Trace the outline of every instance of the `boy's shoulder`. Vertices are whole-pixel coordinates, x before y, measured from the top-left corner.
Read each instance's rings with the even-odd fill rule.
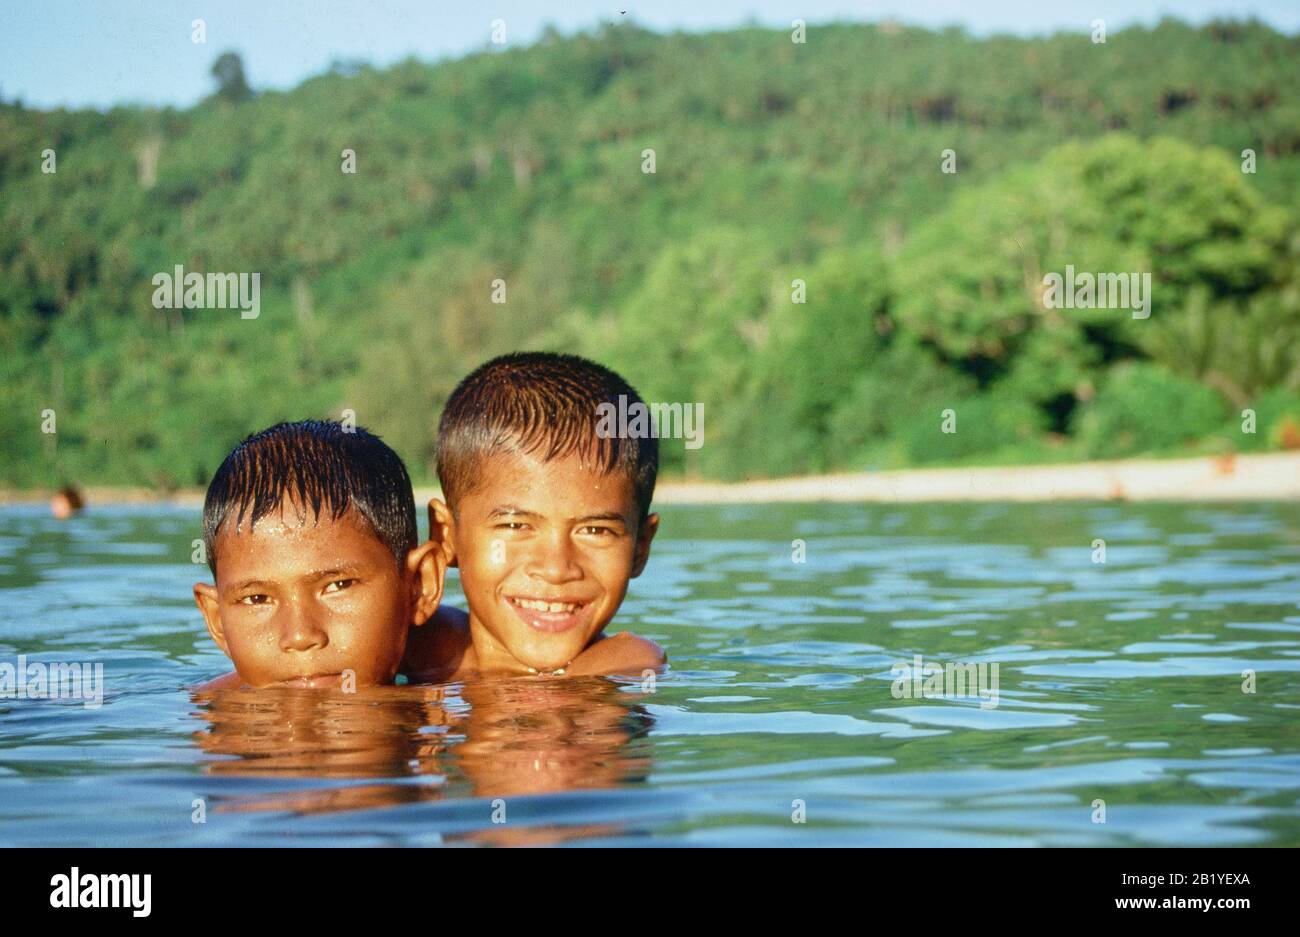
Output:
[[[412,682],[444,682],[472,675],[476,670],[467,614],[462,610],[448,606],[441,606],[430,621],[413,630],[399,671]],[[580,676],[623,674],[640,674],[647,669],[655,669],[666,663],[666,654],[656,642],[627,632],[611,635],[602,635],[579,654],[565,670],[566,674]]]
[[[566,670],[568,675],[599,675],[640,673],[645,670],[658,668],[666,662],[666,656],[662,648],[654,641],[626,632],[600,637],[580,653]]]
[[[399,671],[412,682],[442,682],[455,678],[466,670],[472,656],[472,646],[467,613],[454,607],[441,604],[430,620],[421,626],[412,628]]]

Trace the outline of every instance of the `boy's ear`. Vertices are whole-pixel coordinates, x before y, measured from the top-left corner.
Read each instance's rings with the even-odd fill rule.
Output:
[[[453,516],[451,510],[445,502],[437,498],[431,498],[428,504],[428,511],[430,535],[430,540],[439,544],[443,550],[446,567],[457,567],[455,551],[453,521]]]
[[[634,551],[631,578],[636,578],[641,574],[649,558],[651,543],[657,531],[659,520],[658,513],[649,515],[638,528],[636,545]]]
[[[229,657],[229,651],[219,613],[219,601],[217,589],[214,585],[202,583],[196,583],[193,588],[193,593],[199,609],[204,619],[208,632],[221,651]]]
[[[417,626],[422,625],[434,615],[441,601],[447,567],[445,555],[441,546],[433,540],[429,540],[409,552],[406,559],[406,567],[413,581],[414,599],[411,624]]]

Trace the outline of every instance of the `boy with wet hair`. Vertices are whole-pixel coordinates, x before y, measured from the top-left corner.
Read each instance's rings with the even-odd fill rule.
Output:
[[[394,682],[412,626],[422,626],[434,613],[441,598],[446,567],[443,552],[433,543],[418,545],[411,482],[401,459],[380,439],[361,428],[346,428],[334,420],[280,423],[245,439],[226,457],[209,486],[203,511],[204,545],[215,584],[196,583],[193,594],[213,639],[237,669],[207,687],[272,685],[347,689]]]
[[[625,632],[607,638],[603,633],[623,600],[630,580],[643,571],[660,518],[649,511],[658,467],[658,439],[599,433],[601,406],[638,403],[641,399],[627,381],[608,369],[575,355],[519,352],[490,360],[465,378],[452,393],[440,420],[436,463],[444,497],[429,502],[430,537],[443,547],[445,562],[458,567],[468,606],[467,616],[446,608],[438,616],[442,627],[414,634],[401,670],[415,679],[458,679],[469,674],[583,674],[638,673],[664,664],[664,652],[653,642]]]

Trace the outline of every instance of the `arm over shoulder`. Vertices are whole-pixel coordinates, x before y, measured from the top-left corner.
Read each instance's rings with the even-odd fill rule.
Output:
[[[567,674],[578,675],[638,674],[647,669],[654,669],[664,664],[667,658],[662,648],[651,640],[625,632],[604,638],[591,645],[578,656],[566,670]]]

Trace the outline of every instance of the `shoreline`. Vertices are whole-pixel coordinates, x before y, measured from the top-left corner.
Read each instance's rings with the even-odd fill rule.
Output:
[[[843,473],[735,483],[671,482],[656,492],[655,503],[689,504],[787,502],[885,502],[892,503],[951,502],[1123,500],[1137,501],[1202,500],[1300,500],[1300,452],[1274,453],[1169,459],[1142,459],[1014,466],[906,469],[875,472]]]
[[[874,472],[840,473],[739,482],[667,480],[656,486],[655,504],[747,504],[773,502],[890,502],[1109,500],[1153,501],[1175,500],[1300,500],[1300,452],[1273,453],[1172,459],[1143,459],[1015,466],[905,469]],[[202,507],[204,492],[194,488],[164,494],[149,488],[125,486],[91,486],[83,489],[88,505],[151,503]],[[46,502],[54,490],[0,488],[0,506]],[[420,507],[441,491],[435,486],[415,486],[415,501]]]

